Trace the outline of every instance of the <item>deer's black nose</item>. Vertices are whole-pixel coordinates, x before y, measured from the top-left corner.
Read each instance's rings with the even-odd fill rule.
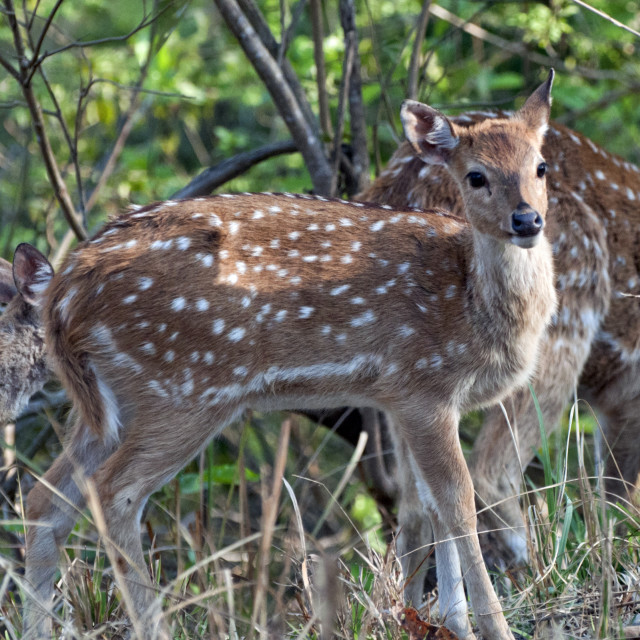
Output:
[[[541,231],[544,225],[544,221],[538,212],[533,209],[526,203],[521,203],[512,214],[512,229],[516,235],[523,237],[535,236]]]

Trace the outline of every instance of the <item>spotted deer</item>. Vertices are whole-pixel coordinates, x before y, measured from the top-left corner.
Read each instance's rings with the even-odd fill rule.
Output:
[[[97,235],[74,251],[55,276],[44,258],[26,245],[18,247],[14,264],[28,263],[28,268],[14,271],[18,290],[29,296],[40,310],[50,362],[73,401],[77,413],[62,454],[27,498],[26,579],[31,591],[25,610],[25,639],[50,636],[49,613],[59,545],[64,543],[92,486],[105,526],[105,541],[138,638],[171,637],[145,568],[139,532],[140,513],[149,495],[173,477],[207,442],[249,407],[261,410],[353,406],[372,406],[389,414],[398,451],[436,530],[440,605],[449,627],[465,640],[475,637],[468,620],[463,576],[483,638],[513,640],[484,565],[477,536],[473,488],[456,432],[460,413],[495,402],[515,387],[523,385],[534,370],[539,340],[555,308],[551,248],[543,233],[547,209],[546,166],[540,151],[550,112],[552,72],[514,117],[461,127],[430,107],[409,100],[402,105],[402,120],[408,140],[426,162],[445,165],[459,185],[465,205],[465,220],[441,210],[413,211],[292,194],[228,195],[151,205],[111,221]]]
[[[640,470],[640,450],[636,444],[640,426],[640,387],[637,374],[640,363],[640,306],[636,297],[640,292],[640,170],[634,165],[602,149],[586,137],[552,121],[542,151],[548,163],[549,221],[546,232],[552,244],[559,305],[541,343],[538,369],[532,381],[547,431],[555,428],[574,389],[597,409],[606,439],[604,444],[606,487],[610,499],[628,500]],[[527,554],[522,513],[518,502],[522,473],[540,445],[539,419],[529,389],[522,389],[503,401],[516,434],[517,450],[500,407],[489,409],[469,462],[480,510],[478,529],[493,532],[488,536],[481,536],[487,557],[496,562],[526,562]],[[426,163],[406,141],[395,153],[384,173],[358,198],[398,207],[444,207],[458,215],[464,215],[463,197],[455,180],[442,168]],[[420,547],[426,542],[415,506],[400,498],[401,531],[412,532],[412,543],[402,551]],[[474,112],[451,118],[460,127],[475,127],[481,122],[512,117],[510,112]]]

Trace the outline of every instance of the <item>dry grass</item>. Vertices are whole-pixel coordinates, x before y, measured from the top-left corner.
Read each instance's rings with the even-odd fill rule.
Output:
[[[153,497],[144,518],[143,536],[151,575],[165,597],[165,610],[176,638],[408,638],[396,616],[404,586],[389,524],[382,521],[355,467],[362,450],[352,452],[339,440],[301,419],[277,415],[249,417],[243,429],[231,432],[229,439],[208,449],[179,478]],[[639,616],[639,514],[633,505],[608,509],[599,496],[591,458],[590,425],[579,424],[573,412],[571,429],[543,446],[526,495],[532,562],[529,568],[494,576],[512,629],[520,638],[622,638]],[[75,528],[66,548],[65,568],[57,584],[56,636],[64,638],[125,638],[128,622],[112,574],[88,517]],[[5,504],[0,555],[0,621],[4,638],[20,638],[21,562],[23,527],[19,517],[21,496],[19,487],[14,500]],[[432,596],[420,611],[424,619],[438,624],[442,619]]]

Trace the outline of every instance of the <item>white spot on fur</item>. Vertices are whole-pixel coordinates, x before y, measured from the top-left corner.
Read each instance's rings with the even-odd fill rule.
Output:
[[[210,305],[208,301],[205,299],[200,298],[202,299],[197,300],[196,305],[195,305],[197,310],[200,311],[204,311],[208,310]]]
[[[138,285],[140,290],[143,291],[148,290],[153,284],[153,279],[149,277],[141,277],[138,281]]]
[[[349,264],[353,262],[353,259],[351,255],[349,254],[345,254],[347,255],[342,256],[340,262],[344,264]]]
[[[130,304],[134,303],[137,299],[137,295],[135,294],[131,294],[123,299],[123,304]]]
[[[166,250],[172,247],[173,243],[173,239],[169,239],[165,241],[163,240],[157,240],[153,241],[150,245],[150,249],[154,250],[158,249],[159,250]]]
[[[408,337],[414,334],[415,333],[415,329],[406,325],[402,325],[398,330],[398,334],[402,337]]]
[[[214,335],[221,335],[224,330],[225,324],[225,320],[221,318],[214,320],[212,327],[212,330]]]
[[[246,333],[245,329],[241,327],[236,327],[230,331],[227,337],[232,342],[237,342],[241,341],[244,337]]]
[[[287,315],[288,311],[283,309],[284,310],[281,310],[276,313],[274,318],[276,322],[282,322],[285,318]]]
[[[368,310],[362,314],[351,319],[350,325],[354,327],[359,327],[368,325],[373,323],[377,320],[375,315],[372,310]]]
[[[171,306],[172,310],[177,312],[183,310],[186,306],[186,301],[183,297],[180,297],[176,298],[172,301]]]
[[[351,285],[349,284],[346,284],[336,287],[330,291],[330,295],[335,296],[339,295],[345,292],[349,289]]]
[[[370,226],[370,230],[374,232],[380,231],[385,225],[387,223],[383,220],[379,220]]]
[[[209,254],[203,254],[199,253],[197,254],[196,255],[196,259],[201,262],[203,266],[208,268],[212,266],[214,261],[213,255]]]
[[[190,238],[185,236],[181,236],[176,239],[176,245],[178,249],[182,251],[186,250],[190,247],[191,243],[191,239]]]
[[[229,231],[231,235],[236,235],[238,232],[240,227],[240,223],[237,221],[231,221],[229,224]]]

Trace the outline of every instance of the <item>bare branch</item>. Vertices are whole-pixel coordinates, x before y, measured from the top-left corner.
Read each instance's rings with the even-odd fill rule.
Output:
[[[257,164],[269,158],[283,154],[296,152],[298,148],[292,139],[271,144],[240,154],[228,159],[213,167],[207,168],[183,188],[171,196],[172,200],[207,195],[226,182],[244,173]]]
[[[337,119],[332,151],[333,161],[333,171],[332,171],[334,183],[332,186],[332,192],[336,191],[337,176],[342,154],[341,147],[344,125],[347,98],[349,90],[354,52],[353,32],[347,32],[345,35],[345,60],[343,66],[343,72],[339,97]]]
[[[358,52],[358,40],[355,21],[355,8],[353,0],[340,0],[340,15],[342,27],[344,31],[346,39],[350,41],[353,48],[353,54],[350,64],[351,69],[348,87],[351,133],[352,162],[354,173],[353,177],[354,183],[349,186],[348,195],[352,196],[364,189],[369,181],[369,158],[367,146],[367,138],[365,112],[362,96],[362,87],[360,69],[360,58]]]
[[[124,121],[117,139],[110,154],[106,164],[90,197],[87,203],[87,211],[93,207],[99,193],[115,169],[116,163],[132,130],[135,123],[135,117],[140,104],[140,98],[143,91],[143,85],[147,77],[151,62],[153,58],[153,41],[156,31],[156,19],[151,24],[151,31],[149,35],[149,46],[145,60],[140,71],[140,75],[136,84],[133,88],[133,93],[130,104],[124,117]]]
[[[481,27],[466,21],[439,5],[433,5],[428,9],[431,14],[450,23],[474,37],[529,60],[546,68],[553,67],[557,70],[574,74],[578,74],[583,77],[596,80],[610,79],[626,82],[634,82],[630,77],[613,71],[586,68],[578,66],[569,70],[561,58],[550,57],[531,51],[524,45],[520,43],[513,43],[487,31]]]
[[[616,26],[623,29],[636,36],[636,37],[640,37],[640,32],[635,30],[605,13],[599,10],[585,2],[581,0],[572,0],[577,4],[582,7],[592,12],[610,22]]]
[[[19,72],[2,56],[0,54],[0,64],[14,79],[19,80],[20,76]]]
[[[34,49],[31,64],[33,67],[37,66],[34,62],[38,59],[39,53],[49,29],[57,12],[61,6],[64,0],[57,0],[57,1],[46,20],[37,43]],[[29,24],[32,24],[34,13]]]
[[[287,53],[294,34],[302,17],[304,9],[305,9],[307,0],[298,0],[297,4],[293,8],[291,20],[289,26],[285,29],[283,29],[281,44],[279,48],[278,60],[279,66],[282,66],[282,62]]]
[[[418,97],[418,82],[420,66],[420,55],[422,44],[424,40],[429,19],[429,11],[432,0],[424,0],[420,16],[416,27],[416,31],[408,73],[408,98],[416,100]]]
[[[294,140],[304,159],[316,192],[321,195],[331,195],[332,178],[331,171],[320,140],[313,126],[306,119],[295,96],[272,55],[262,43],[252,26],[240,10],[235,0],[214,0],[223,17],[270,93]]]
[[[318,92],[319,110],[319,116],[322,133],[327,137],[331,137],[332,133],[332,129],[328,101],[328,97],[326,85],[326,71],[323,46],[324,42],[324,33],[323,18],[321,8],[321,0],[310,0],[311,17],[314,51],[314,59],[316,67],[316,80]]]
[[[84,240],[87,236],[86,232],[72,202],[54,156],[44,123],[42,109],[35,95],[28,78],[29,65],[26,57],[23,43],[12,0],[3,0],[14,41],[14,45],[20,65],[20,76],[19,81],[30,112],[36,137],[50,181],[52,185],[59,204],[70,226],[78,238]]]

